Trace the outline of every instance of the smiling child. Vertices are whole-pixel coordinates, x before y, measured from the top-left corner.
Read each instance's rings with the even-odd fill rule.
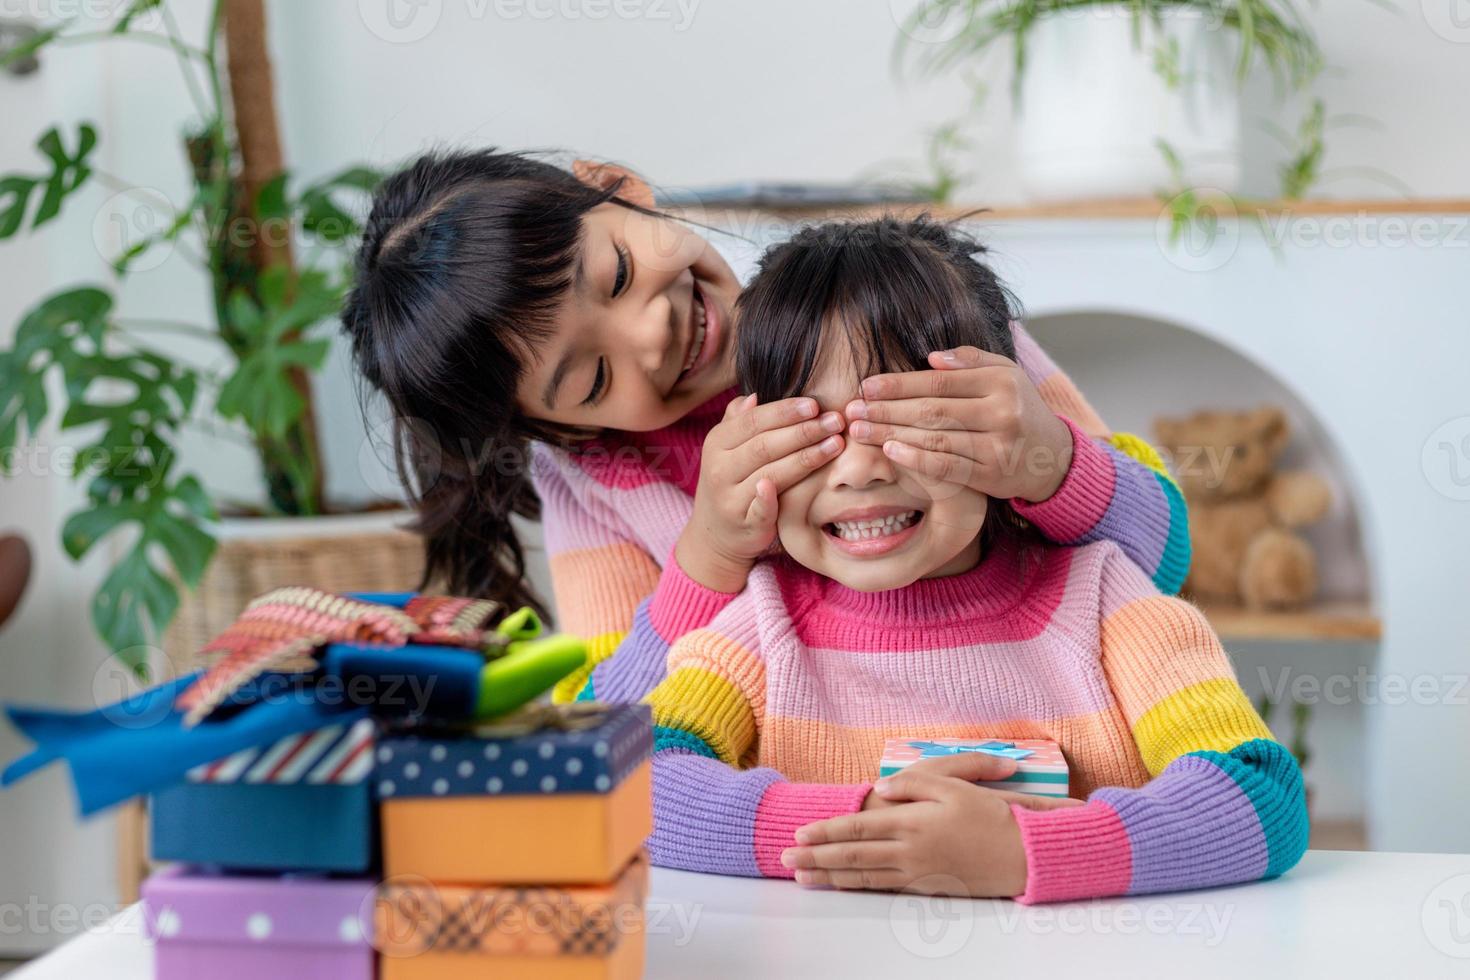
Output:
[[[669,649],[666,678],[649,694],[657,732],[653,858],[661,865],[728,874],[794,876],[806,883],[1015,897],[1030,902],[1194,888],[1275,876],[1297,863],[1307,843],[1301,772],[1248,703],[1217,637],[1196,607],[1158,591],[1148,574],[1111,542],[1057,547],[1029,529],[1008,503],[902,463],[906,455],[884,439],[870,445],[855,431],[837,456],[780,495],[777,525],[782,555],[761,562],[706,627],[686,634]],[[1012,301],[968,239],[930,221],[883,221],[813,227],[769,252],[737,308],[741,384],[762,401],[802,394],[837,413],[858,397],[861,379],[922,368],[928,351],[960,348],[980,365],[1008,363]],[[887,738],[1044,738],[1060,743],[1082,802],[1046,800],[977,787],[973,781],[1003,777],[1013,763],[981,754],[920,761],[898,775],[870,783]],[[1106,456],[1087,439],[1077,439],[1066,480],[1090,480],[1106,472]]]

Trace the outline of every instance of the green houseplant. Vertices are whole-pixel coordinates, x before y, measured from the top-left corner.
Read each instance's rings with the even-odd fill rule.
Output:
[[[931,75],[971,61],[1002,45],[1009,45],[1017,112],[1025,125],[1017,131],[1024,175],[1056,167],[1062,175],[1045,175],[1041,181],[1062,188],[1056,196],[1110,196],[1138,191],[1177,199],[1196,183],[1232,193],[1239,176],[1236,89],[1260,70],[1270,71],[1280,93],[1303,93],[1324,67],[1321,49],[1295,0],[923,0],[901,25],[894,57]],[[1299,196],[1309,187],[1321,151],[1320,139],[1314,145],[1288,148],[1294,159],[1283,170],[1282,196]],[[1085,170],[1091,157],[1115,152],[1112,169],[1068,179],[1068,170]],[[1026,120],[1026,104],[1034,102],[1032,119]],[[1198,167],[1198,179],[1184,172]],[[1321,114],[1315,103],[1306,111]]]
[[[1244,81],[1260,60],[1283,82],[1302,87],[1316,77],[1322,67],[1322,54],[1295,0],[925,0],[907,18],[901,31],[898,55],[915,57],[924,70],[940,70],[988,49],[993,44],[1009,40],[1016,74],[1022,76],[1027,66],[1028,45],[1033,31],[1047,18],[1075,13],[1091,8],[1118,8],[1130,18],[1135,37],[1141,43],[1145,23],[1158,24],[1167,13],[1192,10],[1205,16],[1210,25],[1237,33],[1240,41],[1236,61],[1237,78]],[[1165,45],[1149,52],[1155,69],[1167,81],[1178,82],[1177,52]],[[920,51],[911,42],[927,35],[947,38]]]
[[[351,280],[348,244],[359,229],[353,207],[381,176],[366,166],[347,166],[322,181],[298,186],[283,166],[266,44],[263,0],[213,0],[203,43],[189,43],[163,0],[131,0],[102,31],[69,22],[48,26],[2,57],[4,64],[72,44],[145,43],[175,58],[197,114],[173,151],[183,155],[193,180],[189,200],[112,258],[113,282],[79,283],[44,297],[23,316],[10,349],[0,350],[0,451],[6,463],[49,419],[78,446],[74,475],[85,481],[86,501],[64,523],[61,543],[74,560],[108,540],[115,559],[91,602],[92,619],[101,638],[135,670],[179,609],[181,590],[198,586],[215,551],[216,501],[178,456],[179,435],[186,426],[207,422],[243,431],[260,461],[268,513],[281,516],[311,516],[327,510],[312,400],[312,376],[328,357],[330,327]],[[36,170],[0,175],[0,240],[47,226],[85,188],[95,183],[128,185],[95,170],[91,157],[102,135],[86,122],[53,127],[39,137]],[[193,256],[210,287],[213,309],[210,323],[128,319],[116,306],[117,286],[159,248]],[[188,362],[156,341],[161,331],[189,334],[218,350],[223,371]]]

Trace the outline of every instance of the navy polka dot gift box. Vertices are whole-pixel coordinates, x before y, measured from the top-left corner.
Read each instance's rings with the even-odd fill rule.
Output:
[[[646,705],[607,705],[600,725],[571,732],[551,729],[508,738],[486,738],[443,731],[385,736],[378,743],[374,776],[379,799],[457,795],[609,792],[651,756],[653,741],[649,710]]]
[[[636,855],[652,829],[651,786],[652,725],[648,706],[580,702],[570,705],[534,707],[505,723],[470,729],[414,728],[386,733],[377,743],[373,781],[381,818],[384,871],[387,876],[410,875],[441,882],[480,883],[604,883],[614,881]]]

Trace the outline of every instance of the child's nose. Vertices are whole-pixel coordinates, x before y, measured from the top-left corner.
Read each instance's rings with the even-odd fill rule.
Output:
[[[896,482],[897,472],[893,464],[883,452],[881,447],[858,442],[850,438],[845,440],[844,448],[829,466],[829,486],[834,489],[839,488],[861,490],[876,485]]]

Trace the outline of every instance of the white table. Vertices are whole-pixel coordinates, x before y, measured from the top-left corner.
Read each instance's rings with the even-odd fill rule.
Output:
[[[648,911],[648,976],[659,978],[822,976],[835,980],[872,976],[1028,977],[1040,969],[1057,976],[1129,978],[1179,976],[1185,980],[1341,977],[1470,978],[1470,854],[1450,855],[1313,851],[1291,873],[1276,882],[1147,898],[1024,908],[1009,902],[943,900],[881,894],[814,891],[783,882],[718,877],[654,869]],[[151,953],[138,928],[139,915],[128,909],[103,929],[80,936],[15,974],[12,980],[151,980]]]

